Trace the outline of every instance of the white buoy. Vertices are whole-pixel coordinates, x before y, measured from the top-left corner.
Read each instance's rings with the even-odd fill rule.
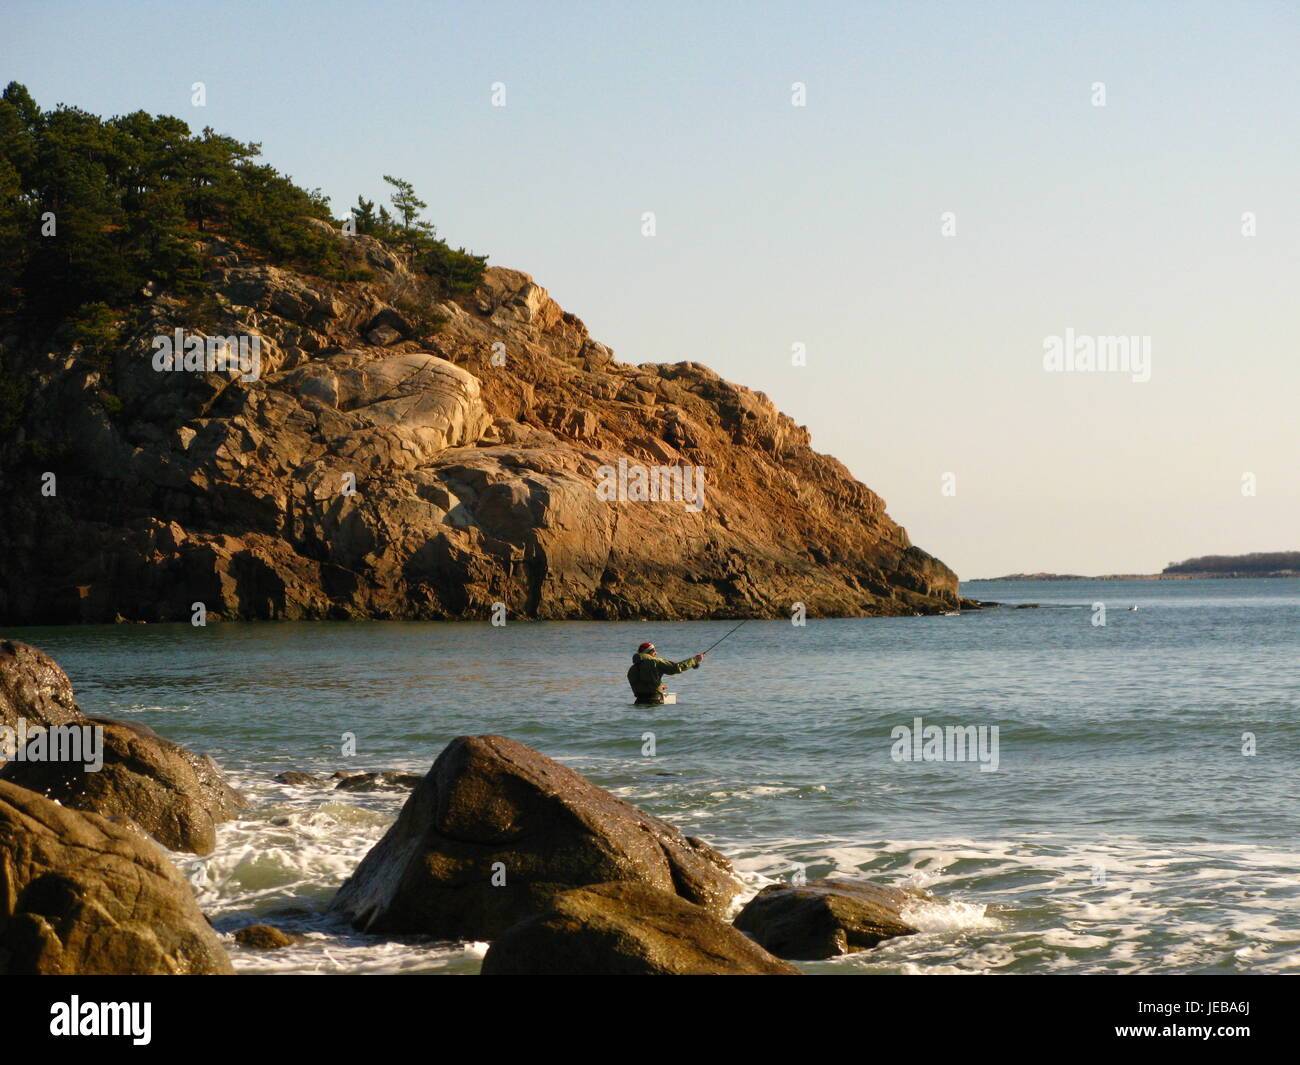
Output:
[[[665,692],[663,695],[663,701],[664,705],[675,705],[677,701],[677,693]]]

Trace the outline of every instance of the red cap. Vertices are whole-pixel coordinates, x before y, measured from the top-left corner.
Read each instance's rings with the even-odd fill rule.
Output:
[[[638,647],[638,652],[641,653],[656,650],[653,644],[649,642],[644,642]]]

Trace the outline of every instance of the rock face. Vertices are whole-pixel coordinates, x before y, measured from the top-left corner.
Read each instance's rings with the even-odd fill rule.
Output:
[[[0,724],[16,731],[21,718],[29,724],[46,726],[79,723],[82,719],[82,714],[75,701],[71,684],[65,673],[48,655],[28,645],[6,640],[0,642]],[[4,757],[0,753],[0,765]]]
[[[770,885],[749,901],[734,921],[735,927],[752,935],[757,942],[780,958],[821,959],[870,948],[887,938],[917,933],[899,914],[906,905],[930,897],[914,889],[901,890],[853,880],[823,879],[797,886],[786,884]]]
[[[683,836],[676,828],[612,796],[578,774],[523,744],[499,736],[459,737],[444,750],[404,806],[395,824],[367,855],[337,895],[331,907],[345,914],[357,928],[370,932],[425,933],[451,938],[490,939],[524,918],[543,911],[553,896],[569,888],[608,882],[634,882],[675,894],[719,916],[740,888],[726,859],[701,841]]]
[[[15,432],[0,442],[0,552],[0,623],[189,619],[195,601],[214,619],[486,617],[497,600],[514,616],[545,618],[784,616],[796,600],[815,616],[932,612],[957,606],[957,578],[886,515],[883,501],[834,459],[813,451],[808,431],[777,411],[767,396],[727,382],[699,363],[623,365],[524,273],[493,267],[475,293],[444,301],[394,252],[366,236],[344,241],[346,257],[372,274],[370,281],[326,282],[241,258],[236,248],[215,243],[206,288],[209,320],[165,293],[146,299],[147,324],[115,350],[110,369],[44,338],[6,338],[6,364],[31,385]],[[258,373],[155,370],[152,341],[179,328],[191,334],[258,339]],[[607,498],[621,459],[635,479],[658,467],[703,471],[703,507],[688,509],[696,489],[653,502]],[[446,319],[439,332],[418,340],[412,305]],[[41,494],[46,472],[57,474],[57,494]]]
[[[221,974],[233,971],[216,933],[208,926],[182,876],[161,852],[132,830],[96,815],[70,810],[25,789],[0,781],[0,974]]]
[[[36,791],[71,808],[130,819],[167,848],[206,856],[216,848],[216,824],[230,819],[246,804],[243,796],[227,785],[213,760],[165,739],[142,724],[87,717],[86,722],[103,728],[103,767],[90,772],[83,762],[13,761],[0,770],[0,779]]]
[[[508,929],[490,945],[481,969],[482,975],[799,975],[799,970],[774,956],[700,907],[671,894],[640,883],[622,882],[569,890],[554,897],[545,911]]]

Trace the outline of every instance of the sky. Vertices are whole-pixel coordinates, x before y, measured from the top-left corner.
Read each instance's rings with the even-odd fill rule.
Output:
[[[442,237],[530,274],[626,363],[701,361],[729,379],[764,392],[881,497],[914,541],[969,579],[1013,572],[1142,573],[1199,554],[1300,549],[1300,196],[1300,81],[1295,76],[1300,10],[1298,3],[436,3],[82,3],[6,0],[0,79],[22,81],[44,108],[63,102],[104,116],[146,109],[263,145],[264,160],[329,197],[338,216],[361,194],[383,201],[385,173],[413,181]],[[1142,372],[1045,366],[1054,337],[1085,351],[1119,336],[1150,358]],[[192,104],[194,82],[204,83],[205,106]]]

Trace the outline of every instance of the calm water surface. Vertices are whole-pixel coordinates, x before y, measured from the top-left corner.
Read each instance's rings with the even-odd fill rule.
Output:
[[[176,854],[207,912],[224,932],[261,918],[308,933],[304,945],[263,955],[228,944],[241,971],[475,973],[485,945],[362,937],[319,913],[333,892],[396,815],[404,793],[358,795],[275,785],[276,772],[399,769],[423,772],[450,738],[467,733],[501,732],[559,759],[628,800],[705,838],[731,857],[752,888],[804,871],[923,885],[949,902],[914,915],[924,934],[837,961],[805,964],[807,971],[837,973],[1300,972],[1300,835],[1298,831],[1300,580],[1222,580],[1175,582],[968,582],[964,595],[1039,608],[1001,608],[952,617],[749,623],[711,655],[704,669],[670,680],[678,706],[633,709],[623,675],[637,642],[651,638],[666,657],[687,657],[723,635],[730,623],[319,623],[117,626],[7,630],[53,655],[66,669],[87,712],[139,719],[175,741],[212,754],[255,801],[245,819],[221,827],[217,853],[202,859]],[[976,762],[895,761],[893,728],[923,724],[998,727],[998,771],[984,773]],[[641,756],[644,732],[656,734],[657,758]],[[343,733],[356,735],[357,755],[341,757]],[[1092,625],[1095,602],[1107,604],[1106,626]],[[1248,732],[1258,753],[1242,754]]]

